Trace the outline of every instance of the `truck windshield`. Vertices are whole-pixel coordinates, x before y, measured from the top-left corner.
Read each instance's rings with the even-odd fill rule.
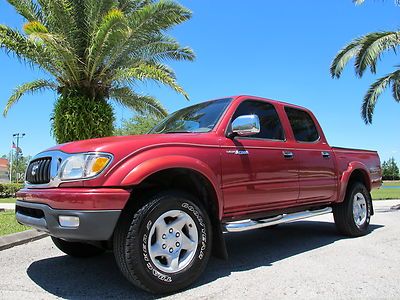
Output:
[[[205,102],[179,110],[166,117],[160,124],[156,126],[149,132],[150,134],[169,133],[203,132],[208,132],[212,130],[233,98],[224,98],[222,99]]]

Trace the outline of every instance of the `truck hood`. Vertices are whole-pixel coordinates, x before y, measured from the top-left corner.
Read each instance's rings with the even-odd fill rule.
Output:
[[[113,154],[117,160],[122,158],[135,151],[145,147],[153,145],[153,146],[163,144],[188,144],[186,143],[195,144],[205,144],[209,143],[210,133],[178,133],[174,134],[153,134],[124,136],[117,136],[85,140],[61,144],[48,149],[46,151],[58,150],[67,153],[98,152],[105,152]]]

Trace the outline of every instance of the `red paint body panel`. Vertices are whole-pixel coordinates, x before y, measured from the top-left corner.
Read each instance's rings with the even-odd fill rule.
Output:
[[[105,188],[92,189],[84,188],[57,188],[53,189],[23,189],[18,192],[16,196],[20,200],[45,204],[49,205],[52,209],[97,210],[120,210],[124,208],[130,196],[130,190]]]
[[[379,157],[377,152],[336,148],[330,147],[316,118],[309,110],[290,104],[252,96],[235,96],[226,110],[212,131],[207,133],[155,134],[136,136],[112,137],[67,143],[47,150],[57,150],[69,153],[77,153],[95,151],[111,153],[114,157],[110,166],[98,177],[90,180],[62,183],[62,187],[49,189],[25,189],[18,193],[18,197],[28,201],[47,203],[54,208],[77,209],[122,209],[129,197],[129,189],[159,171],[171,168],[184,168],[192,170],[200,174],[210,182],[217,196],[216,205],[220,219],[227,217],[245,218],[247,214],[299,206],[343,201],[348,181],[353,171],[360,170],[364,173],[370,189],[379,187],[381,182],[381,173]],[[226,131],[231,121],[232,116],[240,103],[249,99],[266,101],[275,107],[283,127],[286,139],[283,141],[254,139],[237,137],[233,139],[226,137]],[[285,111],[285,106],[301,109],[309,113],[314,121],[320,137],[315,143],[301,143],[296,141]],[[294,153],[294,158],[289,160],[282,157],[282,151],[290,151]],[[234,155],[235,150],[248,151],[248,155]],[[322,151],[329,153],[330,158],[323,158]]]

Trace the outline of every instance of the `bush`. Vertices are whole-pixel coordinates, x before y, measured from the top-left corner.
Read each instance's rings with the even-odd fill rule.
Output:
[[[0,193],[1,197],[15,197],[16,192],[19,190],[23,188],[24,184],[20,183],[0,183]]]

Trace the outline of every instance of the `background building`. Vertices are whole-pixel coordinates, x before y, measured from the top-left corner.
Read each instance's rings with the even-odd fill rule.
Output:
[[[8,159],[2,158],[0,158],[0,183],[9,182],[9,164]]]

